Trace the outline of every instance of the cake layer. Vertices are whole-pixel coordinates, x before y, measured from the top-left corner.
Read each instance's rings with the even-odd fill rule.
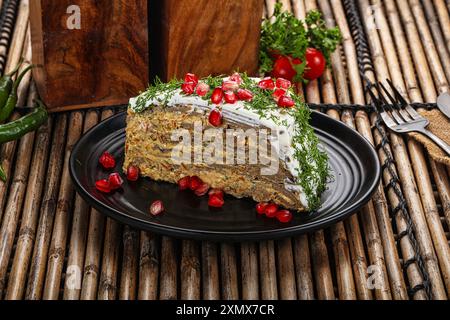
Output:
[[[174,148],[181,143],[178,139],[174,141],[173,134],[181,129],[188,130],[193,141],[194,133],[194,123],[201,124],[203,129],[202,134],[213,128],[208,122],[204,112],[198,109],[193,111],[192,106],[179,105],[170,107],[164,106],[156,106],[139,113],[129,111],[127,119],[126,148],[125,168],[132,164],[140,168],[141,174],[154,180],[176,183],[185,176],[197,176],[214,188],[222,189],[226,193],[239,198],[249,197],[259,202],[264,201],[271,201],[286,208],[304,211],[305,207],[300,200],[300,190],[291,191],[286,188],[286,181],[294,181],[293,175],[286,169],[285,164],[274,160],[279,155],[268,152],[268,157],[263,161],[266,165],[259,163],[249,164],[249,144],[251,140],[245,138],[245,164],[237,164],[238,145],[236,137],[234,144],[235,148],[226,154],[226,145],[222,150],[222,163],[206,163],[202,161],[193,164],[195,154],[203,154],[208,143],[201,144],[202,150],[195,150],[197,146],[191,141],[190,153],[193,157],[183,163],[173,160]],[[254,127],[250,125],[228,120],[226,126],[228,132],[233,132],[245,131]],[[276,164],[276,174],[265,175],[261,174],[263,168],[267,168],[272,163]],[[235,156],[228,165],[225,154]]]

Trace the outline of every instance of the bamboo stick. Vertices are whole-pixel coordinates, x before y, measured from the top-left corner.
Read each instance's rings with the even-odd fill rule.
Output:
[[[203,294],[203,299],[208,300],[216,300],[220,299],[219,269],[218,264],[217,246],[214,242],[204,241],[202,244],[202,272]]]
[[[43,295],[43,299],[48,300],[54,300],[58,299],[61,283],[61,279],[66,247],[67,236],[71,215],[71,211],[74,194],[74,190],[69,171],[69,162],[72,148],[81,136],[83,121],[83,114],[80,112],[73,112],[70,116],[68,135],[64,159],[63,170],[57,206],[56,210],[51,242],[48,257],[47,270]]]
[[[294,259],[293,261],[292,243],[290,237],[285,239],[276,241],[277,249],[277,260],[278,282],[280,290],[280,299],[285,300],[297,300],[297,295],[295,278]]]
[[[55,126],[47,171],[47,178],[45,186],[45,192],[43,197],[40,211],[38,224],[29,274],[27,284],[26,294],[25,298],[29,300],[37,300],[41,298],[45,273],[47,259],[48,247],[50,242],[54,216],[56,208],[59,185],[63,162],[63,153],[66,139],[67,119],[67,114],[60,114],[55,117],[56,122]]]
[[[200,290],[201,286],[200,281],[200,272],[199,250],[198,245],[195,241],[185,240],[182,243],[181,272],[181,300],[200,300]]]
[[[50,141],[50,137],[53,125],[53,118],[49,117],[47,123],[39,128],[36,134],[35,144],[32,161],[30,167],[34,169],[30,171],[27,184],[27,190],[22,211],[22,219],[14,257],[10,273],[5,300],[18,300],[23,298],[25,288],[26,278],[35,239],[36,228],[45,180],[44,178],[48,159],[48,154]]]
[[[139,235],[138,231],[134,229],[129,226],[124,226],[123,237],[123,248],[122,263],[120,283],[119,300],[136,300],[137,287],[138,253],[138,239]]]
[[[220,245],[221,251],[221,276],[222,281],[221,283],[222,299],[227,300],[235,300],[239,299],[238,284],[236,261],[236,256],[235,247],[231,244],[227,243],[223,243]]]
[[[434,41],[436,50],[440,58],[440,62],[442,63],[442,67],[448,82],[450,79],[450,51],[448,51],[444,37],[440,27],[438,18],[432,2],[428,1],[421,1],[422,5],[418,2],[414,0],[415,11],[413,7],[413,10],[415,15],[417,14],[421,21],[425,22],[426,25],[428,25],[432,34],[432,38]],[[422,38],[432,39],[428,28],[420,28],[423,34]],[[444,29],[447,33],[450,25],[450,20],[447,19],[448,23]],[[425,14],[424,16],[423,10],[425,10]],[[449,46],[450,49],[450,43]]]
[[[176,251],[176,244],[175,239],[163,236],[162,238],[161,251],[161,260],[160,283],[160,291],[159,296],[161,300],[172,300],[177,299],[177,277],[178,273]]]
[[[78,195],[76,195],[73,213],[71,232],[71,236],[69,244],[69,251],[67,264],[65,272],[66,278],[64,289],[64,300],[78,300],[81,292],[82,276],[82,271],[84,264],[84,258],[86,246],[86,239],[89,216],[89,205]],[[98,121],[98,115],[96,111],[89,111],[85,117],[84,127],[83,132],[85,132],[94,126]]]
[[[259,261],[260,273],[261,299],[266,300],[278,300],[278,292],[276,274],[276,262],[274,248],[274,241],[261,241],[259,244]]]
[[[254,243],[245,242],[241,244],[241,266],[242,288],[242,300],[255,300],[259,299],[258,262],[258,256],[257,245]]]
[[[120,250],[119,246],[122,229],[122,226],[116,221],[106,217],[105,233],[104,238],[102,263],[100,281],[98,287],[98,300],[115,300],[117,295],[117,287],[118,269]]]
[[[309,243],[307,235],[302,235],[294,238],[294,244],[293,248],[294,252],[294,256],[296,273],[296,278],[298,299],[303,300],[314,300],[314,286],[312,276],[311,263],[311,259],[309,249]]]
[[[433,2],[436,9],[437,15],[440,23],[441,29],[444,35],[447,48],[448,52],[450,52],[450,30],[448,27],[450,24],[450,19],[449,15],[450,7],[450,2],[447,2],[448,7],[447,8],[443,0],[434,0]]]
[[[30,132],[20,139],[17,154],[17,160],[11,185],[9,189],[8,200],[6,206],[5,211],[0,230],[0,254],[0,297],[2,297],[6,288],[6,275],[17,227],[22,212],[21,210],[25,196],[26,184],[28,177],[32,155],[30,151],[33,147],[35,134],[34,132]],[[34,85],[30,92],[28,100],[30,104],[36,97],[36,90]]]
[[[159,254],[159,245],[158,238],[154,235],[150,233],[142,231],[140,235],[140,239],[139,282],[138,300],[156,300],[158,296],[158,291],[159,263],[160,259]]]
[[[450,229],[450,185],[449,181],[446,177],[447,175],[445,170],[445,166],[440,165],[433,161],[431,161],[430,165],[434,174],[435,180],[442,206],[445,219],[447,225],[447,229]]]
[[[324,233],[322,230],[314,232],[310,236],[310,249],[312,260],[313,270],[317,293],[317,298],[320,300],[334,300],[335,296],[332,277],[330,269],[328,252],[325,244]]]
[[[89,220],[89,225],[88,229],[83,272],[82,281],[82,286],[80,295],[80,299],[85,300],[94,300],[97,296],[98,283],[100,270],[100,263],[102,255],[102,243],[104,231],[105,217],[95,209],[91,209]],[[107,109],[102,111],[101,119],[104,120],[113,115],[113,110]]]

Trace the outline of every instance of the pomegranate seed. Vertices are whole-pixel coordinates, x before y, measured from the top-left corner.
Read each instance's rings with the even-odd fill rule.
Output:
[[[219,127],[222,123],[222,115],[220,111],[216,110],[212,110],[210,113],[209,117],[209,121],[212,126]]]
[[[222,90],[225,91],[234,91],[238,89],[239,87],[238,83],[234,81],[230,80],[224,80],[222,86]]]
[[[223,96],[224,96],[223,91],[221,87],[218,87],[213,90],[211,98],[212,103],[216,104],[220,104],[222,102]]]
[[[153,202],[150,207],[150,213],[154,216],[156,216],[163,212],[165,210],[164,207],[163,202],[159,200],[157,200]]]
[[[292,84],[291,83],[290,81],[283,78],[278,78],[276,81],[276,86],[277,88],[286,89],[286,90],[290,88]]]
[[[279,98],[284,95],[285,95],[286,91],[283,89],[276,89],[273,94],[274,99],[278,102]]]
[[[224,95],[225,101],[227,103],[232,104],[236,103],[237,99],[236,94],[232,91],[226,91]]]
[[[214,207],[219,208],[223,206],[224,204],[224,200],[218,196],[217,195],[213,195],[209,197],[208,204],[210,207]]]
[[[234,81],[239,85],[241,85],[243,80],[242,79],[241,75],[239,73],[235,73],[231,76],[230,76],[229,80]]]
[[[111,175],[110,173],[109,179],[108,179],[110,187],[112,190],[116,190],[120,188],[121,188],[122,184],[123,184],[123,180],[119,174],[117,173],[112,173]]]
[[[114,158],[109,152],[105,152],[100,156],[99,161],[99,163],[106,169],[111,169],[115,167],[116,163]]]
[[[195,190],[195,194],[198,196],[202,196],[209,192],[210,187],[207,183],[203,183]]]
[[[258,87],[265,90],[271,90],[275,89],[275,84],[271,77],[266,77],[258,83]]]
[[[198,176],[194,176],[190,178],[190,183],[189,188],[193,191],[194,191],[198,188],[203,184],[203,182]]]
[[[278,106],[284,108],[289,108],[294,106],[295,104],[294,100],[291,98],[287,96],[281,96],[278,101]]]
[[[245,89],[239,89],[237,92],[237,96],[239,100],[244,101],[251,101],[253,99],[253,95],[249,90]]]
[[[209,194],[210,198],[212,196],[216,196],[222,198],[222,200],[224,196],[224,192],[220,189],[214,188],[215,189],[211,189],[208,194]]]
[[[188,73],[186,74],[184,79],[185,83],[193,83],[194,85],[194,87],[198,84],[199,80],[197,76],[195,74],[191,73]]]
[[[179,189],[180,190],[185,190],[189,188],[190,188],[191,177],[187,176],[183,178],[182,178],[178,181]]]
[[[263,202],[256,204],[256,209],[257,213],[261,215],[264,214],[265,214],[266,206],[267,208],[268,204],[269,203]]]
[[[267,217],[271,218],[275,217],[278,210],[278,206],[275,204],[271,203],[266,206],[264,213],[265,213]]]
[[[196,91],[197,95],[202,96],[204,96],[209,92],[210,88],[208,84],[202,82],[200,83],[199,83],[196,89]]]
[[[111,189],[109,181],[105,179],[101,179],[103,180],[96,181],[96,189],[104,193],[110,193],[111,191]]]
[[[194,93],[195,88],[195,84],[193,82],[189,82],[187,83],[183,83],[181,87],[182,91],[187,95],[190,95]]]
[[[281,210],[277,212],[276,215],[277,220],[283,223],[287,223],[291,221],[293,217],[291,212],[288,210]]]
[[[132,181],[136,181],[138,180],[140,171],[139,168],[133,165],[130,165],[127,170],[127,180]]]

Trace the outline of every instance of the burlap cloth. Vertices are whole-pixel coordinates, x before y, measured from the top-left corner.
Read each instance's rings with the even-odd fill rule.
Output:
[[[434,109],[430,111],[424,111],[418,112],[423,116],[427,118],[430,122],[427,128],[430,131],[450,145],[450,120],[441,112],[437,109]],[[419,133],[409,133],[409,136],[423,145],[434,160],[445,165],[450,166],[450,157],[446,155],[446,153],[431,140],[425,136]]]

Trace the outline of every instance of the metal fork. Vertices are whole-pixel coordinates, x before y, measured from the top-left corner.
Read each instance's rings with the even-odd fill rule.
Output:
[[[375,101],[381,100],[381,110],[380,115],[387,127],[397,133],[418,132],[423,134],[432,140],[448,154],[446,155],[450,155],[450,146],[426,128],[429,124],[429,120],[420,115],[416,110],[412,108],[402,96],[389,79],[386,79],[395,96],[395,99],[380,81],[375,86],[379,94],[379,100],[375,97],[373,92],[369,89],[369,93]]]

